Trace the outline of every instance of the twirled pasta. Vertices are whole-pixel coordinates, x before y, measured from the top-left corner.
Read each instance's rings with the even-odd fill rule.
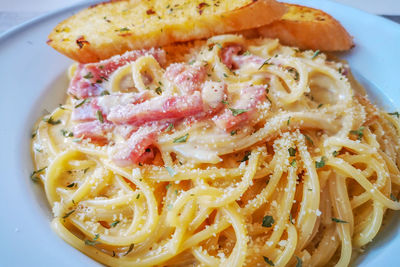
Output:
[[[215,36],[187,55],[187,61],[207,69],[207,80],[227,83],[228,101],[234,101],[244,86],[264,85],[267,99],[257,107],[257,116],[252,122],[230,132],[217,128],[212,118],[176,125],[173,130],[160,132],[157,139],[157,154],[151,163],[119,167],[110,157],[111,148],[123,139],[119,136],[107,137],[112,141],[105,145],[94,144],[87,139],[72,137],[70,130],[75,123],[71,118],[71,113],[80,102],[69,96],[65,104],[39,122],[32,143],[33,157],[37,170],[34,176],[43,182],[47,197],[55,216],[51,226],[65,241],[101,263],[112,266],[180,266],[194,264],[200,266],[262,266],[266,264],[278,266],[292,265],[299,261],[308,266],[323,266],[329,262],[346,267],[350,262],[352,251],[371,242],[381,227],[386,209],[400,210],[400,204],[397,200],[400,182],[399,119],[372,106],[354,84],[349,81],[345,64],[328,60],[324,54],[282,46],[275,40],[262,39],[248,40],[236,35]],[[111,94],[154,91],[159,95],[180,95],[180,88],[165,77],[164,68],[150,55],[145,55],[113,72],[104,86]],[[241,60],[247,61],[232,71],[221,59],[221,52],[233,44],[242,46]],[[185,134],[190,137],[184,142],[172,142]],[[265,59],[261,65],[251,59],[255,57]],[[69,72],[72,77],[76,70],[75,65]]]

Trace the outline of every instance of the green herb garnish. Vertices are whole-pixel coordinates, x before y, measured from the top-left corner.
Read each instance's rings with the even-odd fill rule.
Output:
[[[260,70],[261,70],[263,66],[268,65],[273,65],[269,62],[270,58],[266,60],[262,63],[262,65],[257,69]]]
[[[248,160],[249,160],[249,155],[250,157],[251,153],[250,151],[247,151],[244,156],[239,162],[244,162]]]
[[[332,154],[335,158],[339,153],[339,152],[335,150],[335,151],[332,152]]]
[[[293,159],[290,163],[290,164],[292,167],[296,167],[296,159]]]
[[[333,222],[340,223],[347,223],[349,222],[336,218],[332,217],[331,219]]]
[[[393,201],[398,202],[398,200],[396,196],[392,193],[390,195],[390,199]]]
[[[139,193],[136,197],[136,199],[139,199],[140,198],[140,194]]]
[[[104,120],[103,115],[101,111],[102,110],[98,110],[96,113],[96,116],[98,120],[102,123],[104,123]]]
[[[250,52],[248,50],[244,52],[243,55],[244,56],[246,56],[250,55]]]
[[[356,135],[358,140],[361,140],[363,136],[363,130],[366,128],[362,126],[357,130],[352,130],[351,129],[350,134]]]
[[[101,92],[100,96],[110,95],[109,91],[105,90]]]
[[[48,117],[47,119],[45,118],[43,118],[43,121],[48,123],[52,125],[56,125],[61,123],[61,120],[54,120],[52,117],[53,116]]]
[[[114,228],[114,226],[115,228],[117,224],[121,222],[118,220],[115,221],[109,225]]]
[[[237,130],[232,130],[230,133],[231,137],[232,136],[237,134]]]
[[[326,157],[322,156],[324,157],[321,157],[320,161],[316,161],[315,163],[315,167],[317,168],[321,168],[325,166],[325,163]]]
[[[321,52],[320,50],[316,50],[311,58],[312,59],[316,58]]]
[[[134,244],[132,243],[129,247],[127,251],[123,256],[125,256],[129,254],[133,249],[134,248]]]
[[[399,112],[392,112],[387,114],[390,114],[388,115],[397,116],[395,117],[400,118],[400,116]]]
[[[74,133],[64,129],[62,129],[60,130],[63,136],[66,137],[73,137],[74,135],[72,134]]]
[[[263,216],[262,226],[265,227],[272,227],[272,226],[274,223],[275,222],[272,216],[268,215],[264,217]]]
[[[71,188],[75,186],[77,184],[73,182],[74,183],[72,183],[66,186],[69,188]]]
[[[237,109],[229,108],[231,111],[233,116],[237,116],[248,111],[249,110],[243,109]]]
[[[47,167],[47,166],[45,167],[40,169],[32,172],[30,176],[31,180],[35,182],[38,182],[39,180],[39,179],[36,175],[40,173],[46,169]]]
[[[291,146],[288,150],[290,156],[293,157],[296,155],[296,149],[292,147]]]
[[[75,212],[75,210],[73,210],[65,214],[62,218],[65,219],[71,215],[71,214]]]
[[[314,145],[313,140],[308,136],[309,135],[303,134],[306,139],[310,144],[311,142],[311,145]]]
[[[302,259],[300,257],[296,256],[295,257],[297,261],[296,266],[297,267],[302,267]]]
[[[275,266],[272,260],[271,261],[268,257],[264,256],[263,257],[264,261],[267,263],[271,266]]]
[[[88,79],[90,79],[94,77],[92,73],[90,72],[89,72],[84,76],[83,77],[83,78]]]
[[[174,127],[175,126],[171,123],[170,123],[166,130],[167,132],[171,131]]]
[[[163,94],[162,93],[162,91],[161,87],[157,87],[155,90],[155,92],[159,95]]]
[[[188,133],[186,134],[185,135],[180,137],[174,138],[173,143],[185,143],[187,140],[189,135]]]
[[[126,31],[130,31],[130,29],[126,27],[122,27],[124,28],[120,28],[119,31],[122,32]]]

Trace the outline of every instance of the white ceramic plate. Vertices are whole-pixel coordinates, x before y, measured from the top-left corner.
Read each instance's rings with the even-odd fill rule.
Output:
[[[29,177],[32,170],[30,151],[30,137],[33,124],[43,113],[44,109],[51,110],[63,102],[67,85],[66,70],[71,61],[46,45],[47,35],[59,22],[88,4],[80,4],[36,19],[22,25],[0,36],[0,140],[1,147],[0,160],[0,213],[0,266],[99,266],[97,263],[66,243],[53,233],[50,227],[51,213],[41,186],[32,183]],[[353,70],[369,92],[372,99],[387,110],[392,111],[400,109],[400,75],[399,71],[400,53],[400,26],[387,20],[336,3],[325,1],[298,0],[290,2],[317,7],[329,13],[339,20],[354,37],[356,46],[351,52],[339,55],[348,60]],[[368,248],[366,254],[357,260],[357,264],[364,266],[397,266],[400,258],[400,228],[399,217],[396,213],[393,219],[389,219],[385,228]]]

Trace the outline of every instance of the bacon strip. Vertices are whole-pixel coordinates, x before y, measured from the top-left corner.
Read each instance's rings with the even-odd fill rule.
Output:
[[[74,128],[73,131],[75,137],[80,138],[82,137],[86,139],[90,138],[92,142],[97,143],[105,143],[107,140],[106,134],[111,131],[112,131],[113,127],[113,125],[109,123],[102,123],[99,121],[91,121],[89,122],[85,122],[77,124]]]
[[[107,115],[110,112],[111,108],[117,105],[138,104],[150,99],[151,95],[150,91],[145,91],[138,93],[119,93],[97,97],[92,98],[86,103],[74,109],[72,113],[72,121],[89,121],[97,119],[96,114],[99,109],[103,115]]]
[[[133,133],[127,141],[122,143],[116,144],[111,153],[112,160],[118,165],[122,167],[128,166],[134,164],[142,163],[147,161],[154,157],[154,153],[150,146],[156,143],[157,134],[168,126],[164,124],[154,124],[151,125],[140,127],[137,131]]]
[[[197,93],[188,96],[156,97],[140,104],[135,105],[131,104],[125,105],[120,105],[113,107],[107,117],[108,120],[117,124],[142,124],[148,122],[182,118],[194,115],[203,111],[203,105],[201,95]]]
[[[180,90],[182,95],[188,94],[192,94],[192,93],[201,89],[201,84],[205,81],[206,75],[206,69],[202,66],[194,66],[182,63],[176,63],[170,65],[166,70],[165,74],[164,74],[166,78],[177,86]]]
[[[242,89],[240,95],[240,99],[230,108],[238,110],[244,110],[246,111],[235,116],[232,109],[225,109],[223,113],[213,118],[216,125],[223,130],[228,131],[245,123],[250,121],[257,112],[257,105],[266,100],[265,87],[263,86],[250,86]]]
[[[152,48],[148,50],[136,50],[127,52],[122,55],[118,55],[106,60],[101,61],[97,63],[79,64],[75,74],[71,81],[68,89],[68,93],[79,98],[85,98],[100,95],[103,90],[101,83],[109,78],[112,73],[120,67],[134,61],[138,58],[145,55],[152,55],[162,66],[166,61],[166,56],[164,50]]]

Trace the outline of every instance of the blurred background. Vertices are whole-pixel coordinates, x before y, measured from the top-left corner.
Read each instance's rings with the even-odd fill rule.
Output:
[[[89,0],[0,0],[0,34],[9,29],[28,20],[54,10],[73,5],[80,2],[92,2]],[[351,6],[375,14],[384,16],[399,23],[400,23],[400,0],[330,0]],[[314,0],[317,1],[327,1],[325,0]]]

